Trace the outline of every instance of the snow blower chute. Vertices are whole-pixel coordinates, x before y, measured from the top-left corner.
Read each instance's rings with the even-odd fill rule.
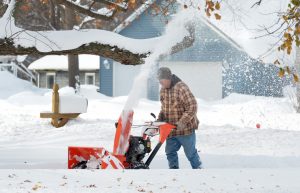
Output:
[[[141,126],[143,130],[142,136],[134,136],[130,135],[133,117],[133,111],[123,111],[117,123],[115,124],[116,128],[113,151],[112,153],[101,147],[68,147],[68,169],[106,169],[110,168],[115,169],[148,169],[151,162],[161,146],[165,141],[172,129],[176,128],[176,126],[163,122],[147,122]],[[151,143],[150,139],[155,135],[159,135],[159,142],[153,150],[151,148]],[[147,153],[151,153],[148,158],[144,163],[144,159]],[[151,113],[151,114],[155,119],[155,115]]]

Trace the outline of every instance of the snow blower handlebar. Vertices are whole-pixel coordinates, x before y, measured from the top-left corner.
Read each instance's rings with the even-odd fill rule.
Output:
[[[136,144],[130,142],[129,149],[128,149],[126,154],[125,154],[127,162],[129,163],[129,167],[126,168],[137,169],[142,169],[140,168],[148,169],[150,164],[162,145],[165,141],[172,130],[176,128],[176,126],[165,122],[151,121],[143,125],[130,125],[132,126],[139,127],[143,127],[145,128],[143,132],[143,140],[149,140],[148,136],[149,137],[152,137],[158,135],[159,135],[159,141],[158,143],[153,150],[148,158],[145,163],[138,163],[134,162],[130,159],[129,158],[143,156],[145,152],[140,153],[143,155],[137,154],[136,153],[136,148],[139,149],[139,147],[136,147]],[[138,138],[140,137],[135,137],[131,136],[133,137],[129,141],[133,140],[134,138]],[[135,151],[130,151],[133,149]]]
[[[145,126],[146,128],[143,132],[143,134],[148,136],[152,137],[159,134],[159,141],[157,145],[155,147],[146,161],[144,166],[145,168],[149,168],[149,166],[155,156],[159,150],[162,145],[165,141],[172,130],[172,129],[176,129],[177,126],[166,122],[157,121],[154,113],[149,114],[156,120],[154,121],[148,122],[147,121],[145,125],[140,125],[141,126]],[[132,125],[133,126],[139,127],[139,125]]]
[[[145,163],[146,167],[149,167],[150,164],[153,159],[162,145],[165,141],[172,130],[173,129],[177,128],[176,127],[175,125],[170,125],[172,124],[160,122],[159,128],[160,132],[159,141],[155,148],[154,149]]]

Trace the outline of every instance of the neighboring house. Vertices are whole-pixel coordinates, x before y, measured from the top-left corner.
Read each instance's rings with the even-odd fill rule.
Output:
[[[64,87],[69,85],[68,72],[68,56],[59,56],[55,55],[53,56],[49,55],[41,58],[37,60],[30,64],[29,69],[34,71],[38,74],[37,77],[37,83],[38,87],[43,88],[52,88],[54,83],[57,83],[60,87]],[[89,55],[79,55],[79,58],[80,84],[94,85],[99,86],[99,56]]]
[[[282,96],[282,87],[286,82],[277,76],[278,68],[271,64],[265,64],[252,58],[234,41],[203,17],[201,22],[196,25],[196,40],[192,46],[168,57],[159,62],[155,67],[166,66],[170,67],[174,74],[177,74],[190,88],[196,97],[208,100],[217,100],[229,95],[231,93],[237,93],[268,96]],[[100,92],[109,96],[117,96],[128,95],[132,87],[134,79],[139,73],[140,66],[133,66],[123,65],[110,59],[100,57]],[[163,32],[165,24],[159,17],[153,17],[146,13],[136,16],[135,13],[130,17],[131,21],[130,25],[119,27],[117,32],[127,37],[141,39],[150,38],[160,36]],[[145,85],[147,92],[147,98],[154,100],[159,100],[159,85],[155,73],[149,78],[148,85]]]
[[[27,80],[33,83],[36,83],[36,76],[29,70],[23,64],[21,60],[25,59],[24,58],[20,56],[0,56],[0,71],[7,71],[11,73],[17,77],[22,79]]]

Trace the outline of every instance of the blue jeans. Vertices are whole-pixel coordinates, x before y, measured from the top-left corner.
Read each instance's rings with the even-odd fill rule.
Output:
[[[167,139],[166,144],[165,150],[167,157],[170,169],[178,169],[179,167],[178,157],[177,150],[178,152],[182,145],[183,146],[185,154],[191,165],[193,169],[198,169],[201,165],[200,157],[199,156],[197,150],[195,146],[196,142],[196,136],[194,131],[193,134],[185,136],[175,136]]]

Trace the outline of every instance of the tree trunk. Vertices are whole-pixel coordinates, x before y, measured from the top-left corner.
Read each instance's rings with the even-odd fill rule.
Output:
[[[75,90],[76,86],[76,81],[75,77],[78,76],[79,76],[79,66],[78,55],[68,55],[68,70],[69,74],[68,72],[69,80],[69,86],[74,88]]]
[[[68,57],[68,66],[69,86],[74,88],[75,90],[76,86],[76,81],[75,77],[78,76],[79,76],[79,64],[78,55],[69,54]],[[75,17],[74,10],[72,10],[66,7],[65,12],[65,26],[67,30],[71,30],[75,24]]]
[[[57,5],[52,2],[54,1],[50,0],[50,19],[52,27],[56,29],[57,31],[59,28],[57,21],[56,13],[57,7],[56,7]]]
[[[78,55],[70,55],[69,53],[68,58],[68,70],[69,82],[69,86],[75,88],[76,86],[76,80],[75,78],[78,74],[79,76],[79,70]]]

